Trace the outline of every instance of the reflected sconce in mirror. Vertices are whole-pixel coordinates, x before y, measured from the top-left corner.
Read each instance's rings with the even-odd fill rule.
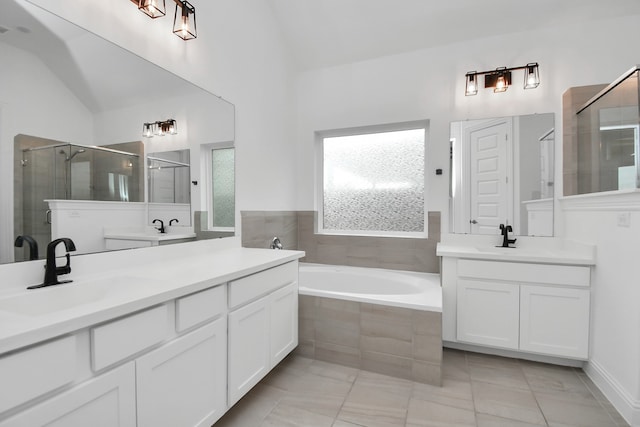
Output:
[[[165,0],[131,0],[138,4],[138,9],[153,19],[165,16]]]
[[[173,31],[176,35],[184,40],[188,40],[195,39],[197,36],[195,10],[194,6],[185,0],[175,0],[176,6],[174,17]]]
[[[142,133],[143,137],[150,138],[154,136],[174,135],[178,133],[177,130],[177,121],[174,119],[170,119],[163,121],[159,121],[148,123],[143,123],[143,131]]]
[[[485,83],[484,88],[493,88],[494,93],[505,92],[512,83],[512,71],[521,69],[525,70],[524,75],[524,89],[532,89],[538,87],[540,83],[539,72],[539,67],[538,63],[530,63],[524,66],[507,68],[508,67],[500,67],[494,70],[478,72],[472,71],[466,73],[465,77],[466,81],[465,90],[465,95],[468,96],[476,95],[478,92],[478,79],[480,75],[484,75]]]

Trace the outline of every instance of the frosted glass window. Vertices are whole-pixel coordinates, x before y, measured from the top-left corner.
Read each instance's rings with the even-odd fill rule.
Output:
[[[234,170],[234,148],[226,148],[222,149],[214,149],[211,151],[212,167],[212,196],[213,204],[212,208],[213,216],[213,227],[234,227],[235,215],[235,193]]]
[[[425,147],[425,128],[323,138],[323,173],[322,228],[327,231],[351,232],[365,234],[422,233],[425,229],[424,159]]]

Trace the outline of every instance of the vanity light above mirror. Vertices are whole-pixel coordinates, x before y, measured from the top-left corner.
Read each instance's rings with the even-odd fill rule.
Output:
[[[494,70],[484,71],[479,72],[475,71],[467,72],[465,76],[466,81],[465,90],[465,95],[468,96],[476,95],[478,93],[479,83],[478,79],[480,75],[484,75],[484,88],[493,88],[494,93],[505,92],[512,83],[512,71],[524,69],[524,89],[533,89],[539,86],[540,82],[539,73],[539,67],[538,63],[529,63],[525,65],[517,67],[499,67]]]

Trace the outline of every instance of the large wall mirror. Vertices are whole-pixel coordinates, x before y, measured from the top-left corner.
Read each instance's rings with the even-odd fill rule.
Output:
[[[41,259],[49,241],[61,235],[75,239],[78,254],[105,250],[103,233],[106,228],[148,229],[151,212],[167,221],[176,215],[174,206],[164,213],[160,205],[179,205],[184,211],[179,225],[192,228],[194,211],[213,212],[214,207],[205,202],[213,184],[206,181],[207,172],[201,170],[199,156],[204,145],[223,144],[233,149],[234,133],[234,106],[225,100],[25,0],[0,1],[0,55],[3,65],[0,70],[0,171],[2,178],[0,186],[0,263],[27,260],[31,257],[26,244],[16,247],[17,236],[31,236],[38,244]],[[165,122],[173,119],[178,127],[143,136],[144,124]],[[175,167],[171,191],[160,187],[168,183],[154,172],[160,161],[164,163],[159,169],[167,172],[169,164]],[[52,206],[63,210],[51,212]]]
[[[533,236],[553,236],[554,152],[554,115],[550,113],[453,122],[450,128],[451,157],[450,216],[450,231],[454,233],[477,234],[499,234],[499,224],[511,224],[516,235]]]

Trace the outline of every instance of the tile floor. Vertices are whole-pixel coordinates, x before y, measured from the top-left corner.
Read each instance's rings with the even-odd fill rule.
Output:
[[[461,351],[445,349],[443,359],[443,387],[436,387],[293,355],[288,357],[216,423],[215,427],[307,427],[468,426],[490,427],[559,426],[603,427],[628,425],[581,370]]]

